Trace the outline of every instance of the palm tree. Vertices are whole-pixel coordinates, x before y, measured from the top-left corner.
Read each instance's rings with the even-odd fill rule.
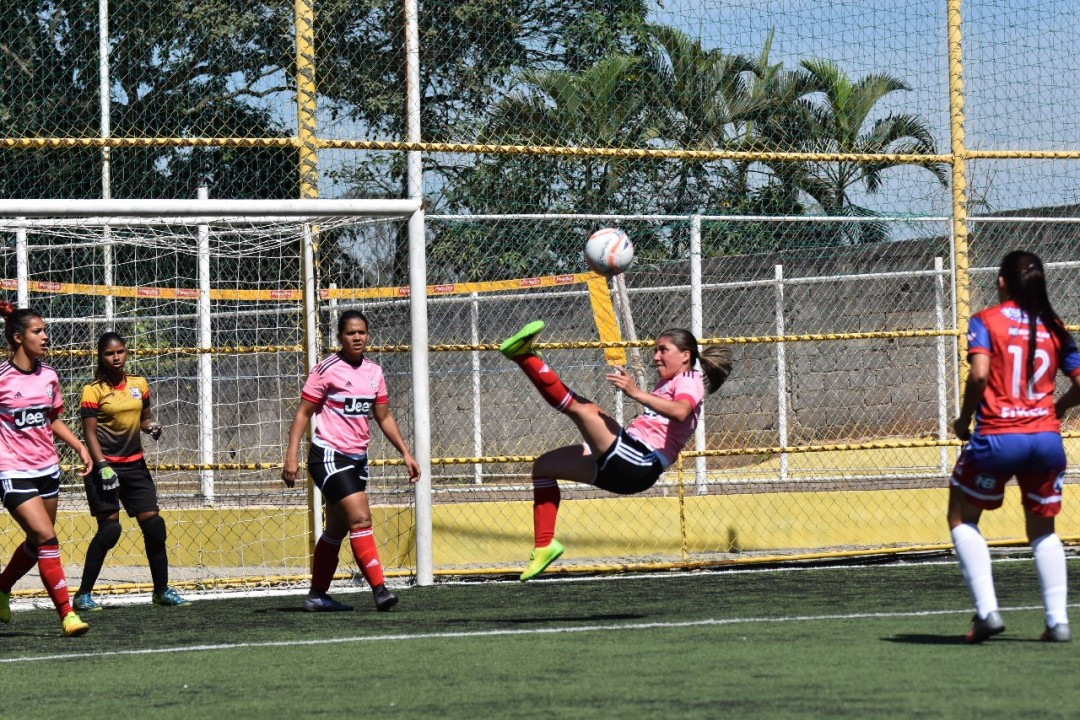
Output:
[[[669,26],[651,25],[646,28],[653,44],[649,59],[653,80],[650,85],[651,105],[660,111],[662,134],[670,144],[679,149],[723,149],[737,139],[739,126],[747,120],[752,104],[749,88],[757,66],[745,56],[703,49],[700,38],[693,38],[682,31]],[[673,191],[667,205],[670,212],[680,212],[700,208],[705,197],[712,195],[710,185],[729,174],[722,168],[714,170],[709,163],[676,162],[676,177]]]
[[[659,136],[654,117],[646,102],[639,59],[615,53],[580,72],[530,70],[521,75],[521,90],[507,96],[499,105],[491,121],[480,141],[517,144],[604,147],[645,147]],[[624,160],[591,157],[559,162],[563,168],[560,191],[567,192],[573,207],[585,212],[601,212],[613,210],[629,164]]]
[[[854,81],[831,60],[804,60],[801,64],[812,91],[800,99],[806,110],[806,101],[810,103],[809,111],[801,114],[804,136],[785,149],[819,152],[873,154],[936,154],[936,143],[926,121],[914,114],[894,113],[870,123],[869,119],[876,105],[891,93],[911,89],[901,80],[886,73],[873,73]],[[817,163],[812,169],[813,184],[804,189],[828,215],[875,217],[874,211],[853,201],[851,192],[860,186],[870,195],[882,188],[884,171],[904,163],[890,160],[867,163],[847,162]],[[848,234],[850,241],[861,242],[886,239],[889,234],[883,223],[858,223],[856,230]],[[921,164],[944,186],[948,185],[949,171],[946,163]]]

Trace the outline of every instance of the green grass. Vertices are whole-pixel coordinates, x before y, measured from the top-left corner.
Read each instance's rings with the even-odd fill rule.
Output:
[[[11,625],[0,627],[0,718],[117,717],[421,717],[612,718],[616,717],[907,718],[1072,718],[1080,707],[1080,688],[1074,680],[1079,646],[1037,643],[1043,624],[1037,581],[1030,561],[994,564],[1007,633],[977,647],[959,641],[970,620],[969,598],[954,564],[914,564],[562,581],[458,584],[402,590],[400,604],[392,613],[376,614],[369,593],[334,595],[357,606],[356,612],[316,615],[300,612],[300,596],[202,601],[181,609],[127,606],[85,615],[93,628],[85,638],[62,639],[54,612],[39,610],[17,613]]]

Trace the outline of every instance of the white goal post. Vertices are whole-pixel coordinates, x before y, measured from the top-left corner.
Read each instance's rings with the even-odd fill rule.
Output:
[[[198,544],[190,582],[210,586],[216,581],[252,582],[273,578],[286,581],[308,562],[297,548],[310,542],[296,536],[295,508],[283,509],[273,495],[266,466],[280,460],[283,447],[274,450],[284,418],[276,405],[298,401],[279,392],[299,383],[333,341],[329,336],[320,348],[318,327],[328,327],[327,287],[317,279],[316,248],[325,236],[393,235],[387,227],[413,225],[419,215],[422,241],[423,216],[421,199],[355,199],[245,200],[204,199],[204,190],[198,200],[108,199],[0,199],[0,233],[4,291],[15,293],[19,305],[36,307],[56,331],[51,355],[66,368],[65,402],[77,415],[79,387],[93,374],[93,341],[104,329],[122,331],[135,351],[136,374],[173,373],[180,379],[160,395],[184,406],[173,414],[169,438],[184,437],[179,445],[153,446],[158,474],[184,476],[162,490],[194,518],[171,534],[171,542]],[[401,509],[415,514],[415,523],[430,517],[430,438],[418,436],[429,431],[427,422],[415,422],[412,446],[424,473]],[[195,527],[214,511],[245,554],[270,560],[221,560],[222,568],[208,567],[204,557],[227,554],[205,544],[204,532]],[[219,427],[234,421],[214,418],[231,400],[210,390],[222,380],[211,370],[211,358],[230,373],[225,383],[255,415],[244,428]],[[415,525],[409,552],[419,584],[430,584],[432,561],[431,528]],[[266,507],[268,545],[290,546],[283,557],[263,549],[251,550],[260,528],[241,529],[230,513]],[[413,373],[427,371],[428,328],[411,327],[392,344],[410,343]],[[422,262],[419,276],[409,268],[409,303],[425,303],[427,283]],[[425,419],[430,412],[425,383],[413,382],[412,417]],[[321,500],[317,496],[309,500],[311,544],[322,530]],[[81,512],[81,493],[76,488],[64,493],[75,517]],[[224,447],[220,437],[232,431],[236,447]],[[257,416],[270,397],[275,404],[275,412]],[[348,262],[363,265],[367,256],[348,257]],[[258,490],[252,473],[261,472]]]

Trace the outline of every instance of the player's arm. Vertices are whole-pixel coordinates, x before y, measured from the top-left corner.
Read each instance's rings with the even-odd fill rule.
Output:
[[[397,424],[390,411],[388,403],[375,403],[372,412],[375,420],[383,434],[389,441],[401,454],[411,481],[415,482],[420,476],[420,468],[416,460],[410,453]]]
[[[80,459],[83,464],[83,468],[80,472],[80,476],[86,476],[91,472],[93,465],[93,461],[90,453],[87,448],[75,435],[62,419],[58,417],[52,420],[51,427],[54,436],[66,444],[79,455]]]
[[[1060,369],[1071,379],[1071,387],[1059,398],[1054,403],[1055,412],[1058,419],[1062,419],[1068,410],[1080,404],[1080,352],[1071,336],[1063,349],[1059,365]]]
[[[664,417],[679,422],[684,421],[694,413],[694,403],[684,397],[678,397],[674,399],[663,398],[645,391],[637,386],[630,373],[620,366],[613,366],[611,371],[606,376],[606,380],[636,402]]]
[[[1071,384],[1068,390],[1059,398],[1055,401],[1054,405],[1056,414],[1059,419],[1063,418],[1065,414],[1070,409],[1080,404],[1080,375],[1070,377]]]
[[[293,487],[299,472],[299,462],[298,457],[300,442],[310,420],[319,405],[314,402],[303,397],[296,411],[289,430],[288,443],[283,461],[282,478],[287,487]]]
[[[105,460],[96,432],[98,422],[96,417],[83,417],[82,422],[86,446],[94,463],[104,462]]]
[[[158,423],[154,422],[149,393],[148,390],[144,397],[142,410],[140,418],[140,430],[145,433],[149,434],[154,440],[158,439],[162,433],[162,426]]]
[[[981,402],[988,383],[990,364],[990,356],[983,353],[969,354],[969,372],[965,385],[962,405],[959,415],[953,425],[953,430],[959,439],[965,441],[971,438],[971,422]]]

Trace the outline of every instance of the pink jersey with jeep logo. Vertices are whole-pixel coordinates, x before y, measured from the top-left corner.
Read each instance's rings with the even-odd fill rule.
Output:
[[[660,456],[665,467],[669,466],[674,461],[696,429],[699,419],[705,391],[701,372],[692,369],[665,380],[659,381],[650,394],[672,401],[685,400],[691,403],[693,410],[686,420],[678,422],[663,416],[647,408],[625,428],[628,433],[653,448]]]
[[[374,405],[388,403],[388,393],[383,372],[379,365],[363,357],[359,365],[351,365],[338,353],[325,359],[314,368],[308,377],[301,394],[302,398],[318,405],[313,443],[320,447],[329,448],[345,455],[357,458],[365,455],[371,438],[370,423]]]
[[[50,423],[62,414],[64,407],[58,377],[52,367],[39,361],[31,372],[22,371],[8,360],[0,364],[0,479],[39,477],[58,471],[58,458]]]

